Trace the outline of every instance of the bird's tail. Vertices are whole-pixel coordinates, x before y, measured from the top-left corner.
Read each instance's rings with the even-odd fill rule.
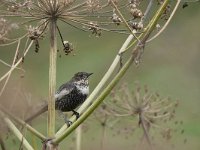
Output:
[[[25,120],[26,123],[30,122],[37,117],[48,110],[48,105],[44,105],[46,106],[43,106],[40,110],[36,112]]]

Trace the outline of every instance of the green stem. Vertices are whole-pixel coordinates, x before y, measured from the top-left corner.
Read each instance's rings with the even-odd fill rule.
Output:
[[[56,19],[52,19],[50,25],[50,54],[49,71],[49,91],[48,108],[48,135],[49,137],[53,137],[55,133],[55,101],[54,96],[56,89],[56,68],[57,52],[57,48],[56,31]]]
[[[76,150],[81,150],[82,136],[82,125],[79,125],[76,130]]]
[[[0,111],[1,118],[2,116],[4,120],[8,127],[20,141],[21,143],[22,141],[22,143],[27,150],[34,150],[30,144],[28,142],[24,136],[17,128],[12,122],[9,118],[6,117],[4,113]]]
[[[24,122],[24,121],[19,118],[17,118],[17,117],[13,115],[3,107],[0,105],[0,111],[1,109],[0,113],[2,110],[6,115],[10,116],[13,120],[22,126],[25,126],[30,132],[43,141],[47,139],[46,138],[43,134],[39,132],[35,129],[29,125]]]
[[[19,140],[23,142],[24,148],[25,146],[27,150],[34,150],[32,147],[21,133],[16,127],[8,118],[4,118],[4,120],[7,124],[9,128],[16,136]]]
[[[1,150],[6,150],[5,144],[3,139],[1,135],[0,136],[0,142]]]
[[[85,109],[89,106],[96,96],[107,82],[110,77],[114,71],[118,64],[120,60],[120,58],[121,56],[117,54],[113,62],[104,76],[93,91],[87,99],[81,106],[78,110],[78,111],[80,114],[84,112]],[[133,35],[131,34],[124,43],[122,47],[121,48],[118,53],[120,54],[124,52],[126,49],[126,48],[133,38]],[[56,136],[58,136],[62,134],[64,130],[65,131],[67,129],[67,125],[65,124],[56,134]],[[73,117],[69,119],[72,121],[75,121],[75,117]]]
[[[58,144],[59,143],[75,129],[94,111],[97,107],[105,98],[110,92],[113,88],[115,86],[125,73],[126,71],[132,63],[133,61],[132,55],[127,62],[122,68],[119,72],[111,82],[103,91],[100,95],[90,107],[81,115],[79,119],[75,122],[61,135],[52,140],[53,145],[54,144]]]
[[[80,114],[90,105],[93,100],[103,87],[106,83],[116,68],[120,60],[120,57],[122,57],[118,54],[124,53],[130,46],[128,48],[129,43],[133,40],[134,36],[132,34],[128,36],[128,37],[122,46],[115,58],[113,62],[104,76],[96,87],[87,99],[81,106],[78,110],[78,111]],[[65,126],[64,124],[61,129],[56,133],[56,136],[58,136],[62,134],[67,128],[66,124]],[[70,119],[71,121],[75,121],[75,117],[71,117]],[[151,23],[149,23],[146,30],[145,31],[150,28]],[[134,43],[135,45],[135,40],[131,45],[131,47]],[[160,12],[159,10],[156,14],[159,14]],[[133,30],[132,32],[134,33],[137,31]],[[140,35],[139,38],[141,37]],[[156,16],[158,15],[154,15]]]
[[[136,37],[135,32],[133,32],[131,28],[124,17],[123,16],[122,14],[116,5],[113,1],[114,0],[112,0],[110,1],[113,6],[119,15],[120,17],[123,21],[123,22],[130,32],[132,34],[133,34],[134,37],[138,40],[139,40],[137,36]]]
[[[112,89],[122,77],[125,73],[132,63],[134,59],[134,54],[133,56],[132,54],[126,63],[118,73],[115,77],[103,91],[100,95],[95,101],[76,122],[75,122],[65,131],[63,131],[63,133],[58,134],[52,141],[53,144],[57,144],[59,143],[67,136],[90,115],[96,108],[104,99],[110,92]],[[165,0],[156,13],[153,18],[150,22],[148,28],[144,34],[142,39],[140,43],[144,44],[147,39],[148,38],[150,34],[153,30],[158,20],[162,14],[162,13],[166,7],[169,1],[170,0]],[[140,44],[138,44],[133,51],[133,52],[137,51],[141,48]]]

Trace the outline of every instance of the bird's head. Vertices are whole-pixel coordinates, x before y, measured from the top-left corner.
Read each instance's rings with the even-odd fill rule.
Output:
[[[73,80],[77,82],[86,81],[88,80],[89,76],[90,76],[94,73],[81,72],[79,72],[75,74],[74,73]]]

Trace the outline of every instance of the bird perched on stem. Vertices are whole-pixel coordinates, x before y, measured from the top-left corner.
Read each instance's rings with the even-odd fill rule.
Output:
[[[64,116],[65,121],[69,127],[71,124],[71,123],[63,113],[63,112],[67,112],[72,111],[76,118],[79,118],[79,113],[74,110],[83,103],[86,99],[89,93],[89,84],[88,80],[89,76],[93,74],[94,73],[78,72],[73,76],[71,80],[64,84],[60,86],[55,95],[55,109],[60,111],[59,112]],[[29,122],[41,114],[47,111],[48,109],[48,105],[45,105],[38,111],[27,119],[24,121]]]

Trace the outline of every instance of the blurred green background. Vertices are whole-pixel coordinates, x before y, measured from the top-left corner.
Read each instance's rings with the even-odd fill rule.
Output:
[[[123,78],[122,80],[128,83],[131,89],[134,89],[134,81],[139,81],[142,85],[147,84],[151,91],[156,91],[163,96],[169,96],[173,99],[179,99],[179,107],[177,111],[177,118],[183,121],[182,127],[185,131],[184,134],[177,135],[175,142],[174,140],[175,149],[186,149],[191,148],[194,150],[200,149],[200,108],[199,110],[200,102],[200,46],[200,14],[199,3],[195,4],[192,4],[185,9],[179,8],[175,16],[166,30],[156,39],[145,46],[145,52],[142,58],[142,61],[139,67],[132,66]],[[91,90],[92,91],[107,70],[114,58],[118,50],[125,40],[127,36],[113,33],[103,33],[101,37],[97,38],[88,34],[62,24],[60,24],[60,29],[65,39],[73,43],[75,56],[71,55],[65,56],[62,50],[60,39],[58,39],[59,51],[60,58],[58,58],[57,67],[57,86],[70,79],[75,72],[82,71],[93,72],[94,74],[90,80]],[[40,42],[40,48],[39,53],[35,53],[33,48],[28,54],[23,65],[23,67],[26,71],[24,78],[20,78],[21,72],[15,71],[9,83],[13,88],[20,83],[23,84],[22,87],[31,93],[36,99],[40,100],[48,96],[48,73],[49,43],[47,38]],[[122,137],[112,137],[108,134],[108,149],[120,149],[126,147],[127,149],[135,149],[133,140],[125,140],[117,145],[116,142],[124,138]],[[101,134],[98,126],[93,126],[84,136],[89,137],[83,139],[83,149],[97,149],[98,140],[93,140],[90,136],[95,132]],[[0,58],[7,62],[11,62],[14,55],[14,47],[10,46],[11,47],[0,47]],[[0,75],[4,74],[8,68],[0,64]],[[66,139],[61,145],[65,149],[70,141]],[[187,143],[180,142],[187,138]]]

